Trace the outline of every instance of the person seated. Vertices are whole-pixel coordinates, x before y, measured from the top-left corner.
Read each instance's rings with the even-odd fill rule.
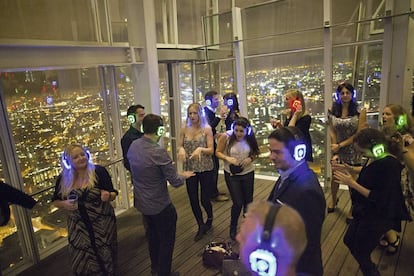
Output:
[[[227,261],[223,262],[223,275],[283,275],[285,276],[296,275],[296,266],[307,244],[305,225],[301,217],[297,211],[287,205],[276,204],[266,201],[256,201],[249,204],[246,217],[241,226],[240,232],[237,234],[236,239],[239,243],[240,253],[240,261],[233,261],[233,265],[227,265],[232,261]]]

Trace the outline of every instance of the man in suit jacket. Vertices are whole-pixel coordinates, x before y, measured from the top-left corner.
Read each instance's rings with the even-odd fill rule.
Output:
[[[216,115],[216,111],[219,104],[219,96],[217,91],[209,91],[204,95],[206,107],[204,107],[204,111],[208,120],[208,122],[212,129],[214,140],[214,153],[216,149],[217,145],[215,141],[217,132],[216,128],[220,122],[222,118]],[[219,160],[213,153],[213,157],[212,155],[214,165],[213,172],[213,176],[210,194],[211,199],[219,202],[226,201],[229,199],[224,193],[219,193],[217,186],[218,182],[218,178]]]
[[[323,275],[323,270],[321,252],[321,230],[325,215],[326,204],[323,192],[316,175],[309,167],[305,160],[306,152],[306,146],[303,140],[303,135],[297,127],[284,127],[276,130],[271,133],[268,138],[270,151],[270,158],[279,172],[280,176],[275,185],[268,199],[270,201],[288,205],[296,210],[301,216],[305,224],[308,243],[303,254],[298,263],[296,272],[300,275]]]

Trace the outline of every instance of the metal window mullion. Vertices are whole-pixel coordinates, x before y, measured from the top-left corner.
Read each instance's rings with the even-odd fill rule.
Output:
[[[239,97],[239,105],[240,111],[242,115],[247,117],[247,104],[246,81],[245,58],[244,54],[243,33],[241,18],[241,9],[237,7],[232,8],[233,37],[233,41],[235,57],[235,63],[237,86],[237,90]]]
[[[179,43],[178,39],[178,21],[177,4],[177,0],[173,0],[172,3],[172,15],[171,13],[172,21],[172,28],[170,36],[171,37],[173,38],[173,41],[170,42],[175,45],[176,48]]]
[[[324,70],[325,74],[324,89],[324,107],[325,113],[327,116],[328,111],[331,107],[332,103],[332,98],[333,72],[333,56],[333,49],[332,32],[331,23],[332,13],[331,0],[324,0],[324,20],[323,24],[324,26],[323,34],[324,52]],[[331,142],[329,133],[328,128],[326,128],[325,137],[325,153],[324,166],[325,170],[324,175],[325,187],[329,185],[331,178],[331,168],[329,160],[331,160]]]

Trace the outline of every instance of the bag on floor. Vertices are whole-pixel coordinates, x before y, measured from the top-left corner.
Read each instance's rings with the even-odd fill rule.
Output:
[[[239,258],[238,254],[232,251],[232,248],[230,242],[214,242],[214,241],[207,244],[204,249],[202,256],[203,265],[210,268],[213,268],[221,270],[222,268],[224,258],[225,259],[231,259],[235,260]]]

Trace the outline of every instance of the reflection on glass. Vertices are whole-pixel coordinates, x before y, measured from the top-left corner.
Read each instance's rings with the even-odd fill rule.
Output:
[[[193,78],[192,73],[192,64],[190,63],[180,63],[179,70],[179,82],[181,110],[181,122],[185,123],[186,122],[187,114],[187,109],[190,104],[194,102],[193,90],[192,79]]]
[[[172,11],[173,7],[172,5],[173,1],[163,0],[154,0],[155,13],[156,35],[156,39],[157,43],[167,44],[171,44],[175,43],[174,38],[173,40],[174,35],[173,28]]]
[[[354,22],[361,20],[384,16],[385,14],[385,1],[381,0],[362,0],[360,1],[332,1],[332,20],[333,24],[345,23]]]
[[[208,11],[207,3],[210,1],[198,0],[177,0],[177,14],[178,36],[178,43],[180,44],[203,45],[202,30],[202,16],[207,15],[207,9]]]
[[[1,3],[0,15],[2,22],[7,22],[7,27],[0,28],[0,38],[5,39],[26,39],[49,40],[76,41],[108,41],[105,37],[107,33],[105,22],[105,8],[103,1],[65,1],[45,0],[40,3],[36,3],[28,1],[2,0]],[[96,25],[101,27],[99,35]],[[98,21],[98,17],[102,19],[102,23]]]

